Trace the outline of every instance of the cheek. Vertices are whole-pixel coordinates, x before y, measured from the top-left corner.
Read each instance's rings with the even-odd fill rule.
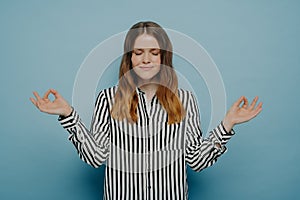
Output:
[[[152,58],[151,56],[151,61],[153,64],[160,65],[161,63],[160,56],[153,56]]]
[[[137,57],[133,55],[132,54],[131,60],[133,68],[134,67],[138,65],[139,61]]]
[[[161,60],[160,56],[156,56],[153,60],[153,63],[160,64],[161,64]]]

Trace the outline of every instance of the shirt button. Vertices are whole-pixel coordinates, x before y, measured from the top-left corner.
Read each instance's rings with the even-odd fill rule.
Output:
[[[148,189],[151,189],[151,186],[148,186]]]
[[[78,136],[80,141],[83,141],[84,137],[83,139],[83,135],[81,131],[79,129],[78,134]]]

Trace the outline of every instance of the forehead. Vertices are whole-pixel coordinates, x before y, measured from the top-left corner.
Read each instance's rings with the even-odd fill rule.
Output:
[[[156,48],[160,48],[158,42],[155,37],[152,36],[147,34],[143,34],[139,36],[138,36],[135,41],[134,46],[135,49],[144,49],[148,48],[152,49]]]

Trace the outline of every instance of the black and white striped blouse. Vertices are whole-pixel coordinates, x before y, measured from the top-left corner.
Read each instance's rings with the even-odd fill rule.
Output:
[[[104,90],[100,92],[97,98],[94,113],[90,130],[82,123],[77,112],[74,109],[70,116],[63,118],[59,118],[60,124],[70,133],[69,138],[76,148],[80,157],[83,161],[96,168],[104,164],[106,164],[104,192],[104,200],[187,200],[188,196],[187,175],[186,171],[187,163],[194,171],[199,171],[215,163],[218,157],[226,151],[226,147],[224,146],[234,133],[234,131],[227,132],[221,122],[216,128],[212,130],[207,138],[203,138],[200,128],[199,112],[195,97],[191,92],[180,89],[179,96],[186,111],[186,116],[181,123],[167,125],[167,114],[155,95],[150,103],[146,103],[146,98],[144,92],[137,88],[138,100],[138,123],[127,123],[126,120],[120,121],[113,119],[110,114],[113,103],[113,99],[117,88],[113,87]]]

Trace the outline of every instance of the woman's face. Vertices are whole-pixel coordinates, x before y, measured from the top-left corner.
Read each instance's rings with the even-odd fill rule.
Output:
[[[155,37],[152,36],[145,33],[137,37],[135,41],[131,59],[134,72],[137,74],[140,79],[140,81],[145,82],[149,81],[159,73],[160,69],[161,60],[160,49],[159,45]]]

